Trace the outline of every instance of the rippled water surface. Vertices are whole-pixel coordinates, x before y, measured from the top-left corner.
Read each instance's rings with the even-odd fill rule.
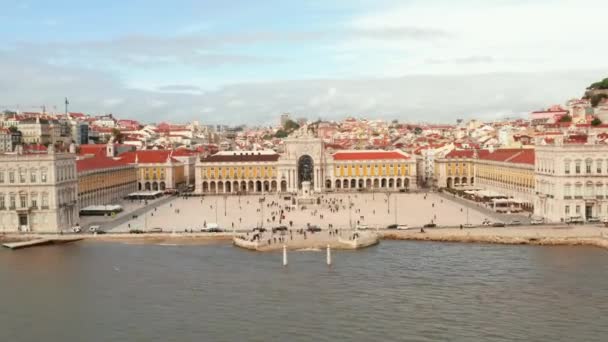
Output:
[[[0,250],[0,334],[3,341],[418,341],[608,341],[608,253],[601,249],[581,247],[543,247],[403,242],[383,242],[377,247],[355,252],[333,252],[334,266],[328,269],[322,252],[290,252],[288,269],[281,267],[281,253],[261,254],[240,250],[228,245],[194,246],[152,246],[94,243],[79,243],[68,246],[53,246],[16,251]]]

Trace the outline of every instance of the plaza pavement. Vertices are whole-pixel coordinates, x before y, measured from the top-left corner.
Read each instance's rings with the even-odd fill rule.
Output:
[[[130,219],[129,214],[114,224],[106,224],[105,229],[111,232],[124,232],[134,229],[147,230],[158,227],[166,231],[191,229],[200,231],[204,224],[217,223],[222,228],[228,230],[240,230],[250,230],[257,226],[271,227],[281,225],[289,226],[289,222],[293,221],[293,228],[305,228],[308,224],[317,225],[324,229],[328,228],[330,224],[335,228],[355,227],[357,223],[367,225],[371,228],[383,228],[391,224],[406,224],[412,227],[419,227],[432,221],[439,226],[458,226],[467,222],[467,210],[469,223],[479,225],[486,219],[496,221],[487,209],[468,206],[433,193],[367,193],[341,194],[323,194],[321,205],[306,205],[305,210],[299,205],[292,205],[292,200],[285,200],[283,195],[212,196],[183,198],[173,197],[165,202],[161,202],[156,208],[144,213],[140,212],[137,219]],[[285,218],[280,224],[278,210],[290,206],[292,211],[285,211]],[[328,202],[333,202],[332,207],[338,206],[338,210],[331,213]],[[265,202],[259,203],[261,197],[265,197]],[[349,211],[349,200],[353,205]]]

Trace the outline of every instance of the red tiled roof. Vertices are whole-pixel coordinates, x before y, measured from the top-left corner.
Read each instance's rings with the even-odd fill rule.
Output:
[[[486,160],[502,162],[521,163],[530,164],[534,164],[534,149],[498,149],[493,152],[487,151],[489,150],[484,150],[485,153],[479,153],[479,159]]]
[[[211,155],[205,158],[201,159],[201,162],[276,162],[279,158],[279,154],[256,154],[253,152],[248,152],[238,153],[236,154],[217,154]]]
[[[106,144],[84,144],[79,146],[80,151],[79,154],[82,155],[92,154],[93,155],[105,155]]]
[[[474,154],[474,150],[451,150],[446,156],[446,158],[472,158]]]
[[[535,161],[535,150],[530,148],[529,149],[525,149],[521,150],[521,152],[509,160],[509,162],[514,163],[520,163],[525,164],[534,165]]]
[[[199,154],[195,151],[190,150],[182,148],[179,148],[173,151],[173,156],[189,156],[195,155]]]
[[[127,163],[135,163],[137,155],[137,161],[144,164],[149,163],[166,163],[167,160],[172,152],[171,150],[142,150],[140,151],[134,151],[126,152],[120,155],[121,160]],[[171,158],[172,161],[177,162],[174,158]]]
[[[77,172],[83,172],[98,169],[104,169],[118,167],[127,165],[127,163],[121,160],[116,160],[103,156],[96,156],[94,157],[86,158],[76,161]]]
[[[351,152],[341,151],[333,154],[333,160],[379,160],[402,159],[409,159],[408,156],[396,151],[359,151]]]

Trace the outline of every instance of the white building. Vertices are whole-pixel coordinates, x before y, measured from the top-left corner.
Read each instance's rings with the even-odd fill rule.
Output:
[[[587,220],[593,217],[608,217],[608,144],[598,143],[594,135],[589,135],[587,143],[567,143],[562,136],[555,137],[553,145],[537,145],[535,166],[536,182],[535,215],[541,216],[550,222],[563,222],[570,218],[577,217]]]
[[[71,227],[77,223],[78,217],[77,194],[77,179],[75,155],[67,153],[55,153],[53,147],[49,145],[48,154],[23,154],[20,147],[16,154],[0,154],[0,232],[32,232],[55,233]]]

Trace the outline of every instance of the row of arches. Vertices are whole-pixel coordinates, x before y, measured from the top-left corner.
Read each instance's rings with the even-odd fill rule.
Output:
[[[275,180],[269,181],[252,181],[202,181],[201,188],[203,193],[257,193],[280,192],[287,192],[287,181],[284,180],[279,183]]]
[[[338,179],[332,182],[331,180],[327,179],[325,185],[327,189],[333,189],[337,190],[344,189],[392,189],[409,188],[410,184],[409,178],[401,179],[403,178],[398,178],[366,179],[358,178],[360,179]]]
[[[138,190],[141,191],[143,190],[148,191],[162,191],[166,190],[166,183],[163,181],[159,182],[139,182],[138,185]]]
[[[474,177],[471,177],[470,180],[466,177],[448,177],[447,180],[447,188],[451,188],[465,186],[474,184]]]

